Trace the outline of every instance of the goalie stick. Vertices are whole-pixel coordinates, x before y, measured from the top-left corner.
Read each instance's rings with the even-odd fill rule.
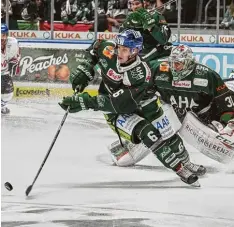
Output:
[[[223,79],[224,82],[230,81],[234,81],[234,78],[226,78],[228,79]]]

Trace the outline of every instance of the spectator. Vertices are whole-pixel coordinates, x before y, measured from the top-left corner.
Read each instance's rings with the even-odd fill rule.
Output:
[[[97,28],[98,32],[103,32],[108,30],[108,24],[106,12],[107,11],[108,1],[106,0],[99,0],[98,3],[98,9],[97,11],[98,15]],[[95,31],[94,30],[94,26],[96,22],[95,19],[95,11],[97,7],[95,7],[95,1],[93,0],[92,3],[92,13],[91,20],[95,22],[91,28],[88,30],[91,32]]]
[[[118,32],[120,26],[125,20],[127,16],[128,12],[128,1],[126,0],[113,0],[109,2],[108,3],[108,7],[107,14],[106,12],[108,22],[112,25],[112,31],[114,32]]]
[[[221,22],[221,26],[222,28],[226,28],[234,30],[234,0],[232,0],[232,1],[225,14],[224,17],[223,21]]]
[[[4,22],[5,24],[6,16],[6,0],[2,0],[1,7],[1,18],[2,22]],[[8,10],[9,15],[12,15],[12,8],[11,4],[9,0],[7,0],[9,5]]]
[[[9,15],[9,29],[12,30],[18,30],[17,20],[13,17],[13,13],[12,6],[11,2],[8,0],[7,0],[9,5],[8,11]],[[2,0],[1,5],[1,23],[6,23],[6,0]]]
[[[23,19],[27,21],[34,22],[40,21],[44,20],[45,16],[45,6],[44,1],[40,0],[30,0],[28,1],[27,1],[25,6],[21,14]]]
[[[150,11],[157,9],[155,8],[159,9],[163,8],[163,6],[162,8],[163,4],[161,0],[144,0],[144,8]]]
[[[22,18],[21,13],[25,5],[26,0],[9,0],[11,1],[12,9],[12,13],[13,11],[12,17],[16,20],[22,20]]]
[[[55,0],[54,3],[54,20],[56,21],[60,21],[61,19],[61,9],[64,2],[66,2],[66,0]],[[50,12],[51,7],[50,0],[48,0],[48,5],[49,7],[48,12]]]
[[[161,12],[165,18],[168,23],[177,23],[177,12],[178,14],[177,7],[177,1],[171,1],[173,0],[169,1],[168,1],[164,3],[166,5],[162,6],[161,4],[160,8],[161,6]],[[183,4],[183,1],[182,2]]]
[[[63,22],[63,23],[68,24],[68,23],[72,24],[76,24],[78,22],[76,21],[81,21],[85,22],[88,21],[91,15],[92,5],[92,1],[90,0],[65,0],[67,1],[63,3],[61,11],[61,18]]]

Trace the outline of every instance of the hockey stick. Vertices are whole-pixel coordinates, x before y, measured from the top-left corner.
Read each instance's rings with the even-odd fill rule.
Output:
[[[29,186],[28,187],[25,192],[26,196],[28,196],[32,189],[42,169],[52,149],[57,139],[62,127],[64,124],[69,112],[70,107],[69,106],[61,122],[52,142],[44,159],[34,179],[31,185]]]

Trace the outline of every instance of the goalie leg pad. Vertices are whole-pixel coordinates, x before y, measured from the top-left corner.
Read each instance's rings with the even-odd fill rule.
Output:
[[[212,159],[222,163],[227,163],[231,162],[234,158],[234,150],[231,146],[227,146],[225,139],[221,140],[221,135],[218,133],[209,128],[200,122],[192,113],[188,112],[184,120],[181,128],[179,132],[181,136],[186,142],[194,147],[202,153]]]
[[[124,141],[124,145],[122,148],[122,146],[119,141],[116,141],[109,146],[108,149],[110,151],[112,160],[117,166],[125,167],[127,166],[131,166],[142,160],[144,158],[150,153],[150,150],[141,143],[139,144],[134,144],[128,141]]]

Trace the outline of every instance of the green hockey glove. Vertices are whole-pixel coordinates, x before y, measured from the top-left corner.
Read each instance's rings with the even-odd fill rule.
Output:
[[[80,94],[76,94],[72,96],[64,97],[61,103],[57,103],[61,106],[62,109],[67,110],[70,105],[70,109],[69,112],[72,113],[78,112],[80,111],[89,109],[88,104],[90,96],[89,95],[86,91],[85,93]]]
[[[134,12],[132,13],[128,16],[126,21],[123,23],[123,27],[126,28],[130,28],[134,29],[143,28],[142,19],[141,15],[138,13]]]
[[[142,8],[138,9],[135,13],[137,16],[138,17],[139,17],[142,24],[143,29],[146,30],[150,30],[155,26],[156,22],[154,18],[146,9]]]
[[[88,62],[83,62],[78,65],[75,71],[72,72],[69,79],[72,85],[73,90],[79,92],[83,92],[83,91],[87,85],[88,86],[89,81],[90,81],[93,79],[94,75],[94,70],[92,65],[87,61]]]

